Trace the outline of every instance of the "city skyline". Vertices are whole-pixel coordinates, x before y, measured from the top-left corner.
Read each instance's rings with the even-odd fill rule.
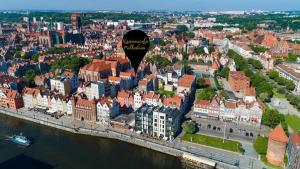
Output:
[[[8,1],[0,0],[1,4],[0,10],[123,10],[127,11],[142,10],[160,10],[183,11],[217,11],[240,10],[264,10],[273,11],[296,10],[300,10],[300,2],[297,0],[289,0],[285,1],[281,0],[264,0],[263,2],[259,0],[247,0],[243,1],[231,0],[213,0],[209,1],[197,0],[188,0],[184,2],[180,0],[166,1],[162,2],[159,0],[146,1],[130,0],[125,1],[117,0],[103,0],[99,1],[93,0],[89,0],[89,4],[82,0],[74,0],[71,4],[69,0],[56,0],[41,2],[37,0],[33,0],[21,1],[14,0]]]

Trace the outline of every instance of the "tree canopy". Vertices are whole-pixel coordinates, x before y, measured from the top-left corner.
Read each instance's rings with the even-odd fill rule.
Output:
[[[197,91],[196,98],[199,100],[210,100],[214,97],[216,93],[212,88],[208,87],[208,88],[201,89]]]
[[[170,66],[172,65],[171,61],[166,58],[161,56],[162,55],[155,55],[151,56],[148,56],[146,59],[146,61],[150,63],[154,63],[158,65],[163,67]]]
[[[74,56],[73,57],[61,59],[57,59],[52,63],[51,67],[51,71],[54,71],[58,69],[70,69],[74,72],[79,72],[80,67],[82,67],[90,62],[89,61],[89,60],[85,58]]]
[[[188,134],[192,134],[195,133],[196,129],[195,124],[191,121],[185,121],[184,123],[183,121],[182,127],[183,131]]]
[[[281,124],[285,131],[287,132],[288,128],[287,129],[287,124],[285,120],[285,116],[279,112],[279,111],[275,109],[271,109],[267,108],[264,112],[262,118],[262,124],[268,126],[272,128],[274,128],[279,124]]]
[[[227,79],[229,74],[230,70],[228,67],[224,67],[219,74],[220,76]]]

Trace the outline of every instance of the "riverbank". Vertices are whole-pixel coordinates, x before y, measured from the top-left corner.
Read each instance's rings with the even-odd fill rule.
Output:
[[[0,113],[20,119],[26,120],[29,121],[43,125],[51,127],[73,133],[78,134],[94,136],[103,137],[113,139],[115,139],[133,144],[147,148],[164,153],[174,156],[180,157],[182,155],[183,151],[178,150],[170,148],[165,146],[150,142],[146,142],[150,145],[146,145],[142,142],[145,142],[145,140],[136,140],[135,142],[135,139],[140,139],[138,138],[134,138],[133,140],[133,136],[130,136],[120,132],[120,133],[110,130],[106,129],[98,130],[93,130],[86,128],[82,127],[76,128],[72,128],[72,126],[63,125],[59,125],[51,122],[50,120],[46,121],[45,121],[41,119],[29,117],[25,115],[14,113],[13,112],[8,110],[4,111],[5,110],[0,110]]]
[[[174,156],[179,157],[184,153],[188,153],[200,158],[211,161],[216,162],[218,168],[251,168],[254,164],[258,168],[263,168],[260,162],[254,159],[239,155],[219,150],[212,149],[207,147],[197,146],[179,141],[167,142],[144,137],[133,132],[120,131],[115,129],[99,125],[100,124],[87,123],[79,121],[75,121],[70,117],[63,116],[61,119],[56,119],[46,115],[33,112],[23,109],[16,111],[11,110],[3,108],[0,108],[0,113],[17,118],[29,121],[73,133],[78,134],[109,138],[118,140],[150,149],[167,154]],[[251,166],[249,165],[251,162]]]

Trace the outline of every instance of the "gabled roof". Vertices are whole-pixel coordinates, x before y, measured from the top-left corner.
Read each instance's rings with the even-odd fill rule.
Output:
[[[292,142],[294,146],[300,146],[300,133],[294,133],[289,137],[291,138],[291,142]]]
[[[280,124],[276,126],[275,129],[272,130],[269,134],[269,139],[280,142],[286,143],[288,140],[288,138],[284,131],[284,130],[281,125],[282,124]]]

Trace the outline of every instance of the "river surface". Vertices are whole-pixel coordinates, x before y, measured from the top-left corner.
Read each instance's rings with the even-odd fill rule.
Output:
[[[127,143],[115,140],[97,137],[78,135],[66,132],[26,121],[2,115],[0,115],[0,169],[182,169],[181,164],[178,158],[154,151]],[[22,132],[34,142],[30,147],[24,148],[8,141],[7,136],[21,132]]]

